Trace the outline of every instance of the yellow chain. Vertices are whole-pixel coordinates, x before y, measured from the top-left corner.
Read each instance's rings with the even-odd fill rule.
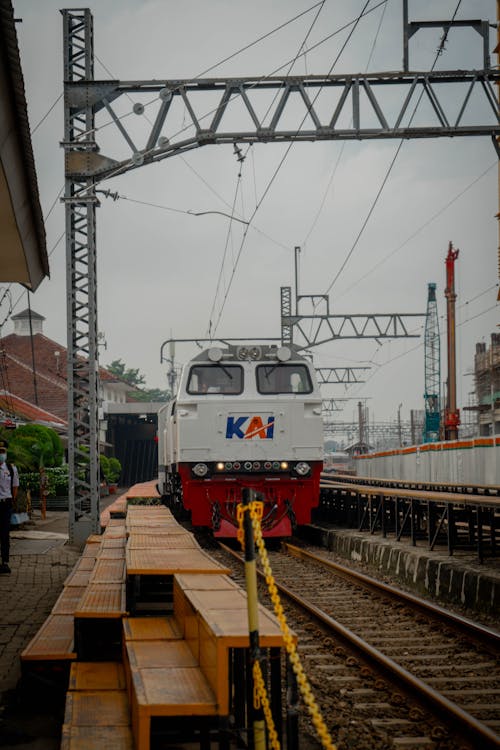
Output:
[[[257,709],[262,706],[271,745],[274,750],[280,750],[280,745],[277,732],[274,723],[270,707],[265,684],[261,669],[260,662],[256,660],[253,665],[254,693],[254,708]]]
[[[279,621],[282,634],[286,649],[296,677],[299,689],[320,739],[323,747],[327,750],[337,750],[332,740],[314,697],[304,671],[291,633],[289,629],[270,565],[261,530],[260,521],[262,517],[263,503],[255,501],[247,506],[251,516],[254,535],[257,545],[268,588],[273,604],[275,613]],[[244,542],[243,518],[246,507],[240,504],[237,510],[237,516],[239,524],[238,538],[243,548]],[[268,727],[271,736],[271,731]]]

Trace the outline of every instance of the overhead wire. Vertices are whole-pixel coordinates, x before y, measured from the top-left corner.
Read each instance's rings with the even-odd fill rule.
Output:
[[[249,220],[249,225],[245,228],[236,261],[229,282],[214,330],[215,333],[221,318],[238,264],[240,258],[245,245],[248,229],[274,182],[294,143],[292,139],[261,196]],[[327,75],[330,75],[350,40],[359,23],[365,14],[366,8],[372,0],[366,0],[362,10],[353,24],[349,33],[340,50],[330,68]],[[302,126],[310,113],[306,112],[296,131],[296,135],[299,133]],[[313,106],[321,92],[322,88],[321,86],[312,101]]]
[[[226,256],[228,242],[231,231],[232,220],[227,231],[226,243],[215,294],[209,318],[209,329],[211,332],[212,326],[212,319],[220,286],[224,264]],[[318,5],[318,9],[308,29],[305,37],[298,50],[294,60],[296,60],[299,54],[304,47],[315,25],[324,6],[326,0],[322,0]],[[240,168],[238,176],[238,181],[233,203],[232,214],[234,214],[238,189],[241,183],[241,176],[244,161],[248,153],[250,147],[248,147],[244,156],[242,156],[235,143],[234,148],[240,162]],[[264,121],[273,105],[279,93],[278,88],[262,119]],[[238,262],[239,253],[235,261],[233,257],[233,272]],[[289,74],[295,62],[291,62],[288,72]],[[256,201],[256,210],[258,205]]]
[[[335,177],[346,146],[346,141],[342,141],[341,147],[335,163],[333,169],[318,210],[314,218],[311,226],[308,232],[302,242],[302,246],[305,246],[317,223],[321,214],[333,181]],[[387,8],[387,3],[382,6],[382,11],[365,68],[367,71],[371,62],[380,33]],[[352,116],[351,118],[351,125],[352,123]]]
[[[386,184],[405,141],[405,139],[401,139],[398,145],[395,153],[384,176],[374,199],[358,233],[340,268],[327,288],[325,294],[329,294],[344,269],[352,256],[375,209]],[[458,0],[452,19],[447,25],[441,41],[446,39],[460,7],[462,0]],[[412,123],[424,94],[424,89],[419,96],[414,109],[409,119],[408,126]],[[441,44],[430,70],[433,70],[442,51]]]
[[[473,180],[437,211],[427,220],[416,229],[401,243],[393,250],[368,270],[366,273],[359,277],[336,298],[340,298],[349,292],[363,280],[392,257],[432,223],[490,172],[494,169],[498,167],[498,162],[494,162],[488,167],[477,177]]]
[[[234,212],[239,190],[241,186],[241,172],[242,166],[240,165],[233,201],[232,212],[230,220],[227,229],[223,255],[221,261],[212,307],[209,316],[209,323],[206,336],[211,337],[212,327],[212,320],[223,275],[224,268],[229,242],[232,235],[232,229]]]

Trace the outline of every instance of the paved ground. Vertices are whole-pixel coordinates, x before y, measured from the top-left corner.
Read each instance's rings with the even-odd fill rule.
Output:
[[[0,575],[0,749],[5,750],[51,750],[59,748],[60,716],[45,709],[39,710],[35,704],[23,705],[22,696],[15,691],[20,677],[20,654],[44,622],[61,592],[65,580],[78,560],[80,551],[68,545],[68,514],[64,512],[47,512],[46,519],[42,521],[39,511],[34,511],[33,522],[25,531],[12,531],[11,536],[11,575]],[[103,498],[101,510],[116,497]]]
[[[68,514],[63,512],[48,512],[45,521],[41,520],[39,511],[35,511],[34,524],[26,531],[13,532],[11,536],[11,575],[0,575],[0,750],[58,750],[62,715],[56,711],[52,711],[32,700],[26,704],[23,694],[16,690],[20,675],[20,654],[46,619],[59,595],[66,579],[79,557],[79,550],[67,545]],[[102,509],[114,500],[115,496],[103,498]],[[483,573],[497,561],[488,561],[489,565],[481,566]]]

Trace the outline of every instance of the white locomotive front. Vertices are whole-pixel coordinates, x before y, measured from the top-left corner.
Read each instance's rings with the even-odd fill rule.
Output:
[[[168,497],[174,509],[182,507],[190,512],[193,526],[211,527],[216,536],[233,537],[237,530],[236,510],[244,487],[255,489],[264,502],[263,533],[268,536],[290,536],[295,525],[309,523],[312,508],[318,505],[320,475],[323,464],[323,427],[321,415],[321,397],[312,364],[287,347],[243,346],[213,347],[200,353],[184,367],[176,399],[168,403],[159,413],[159,491]]]

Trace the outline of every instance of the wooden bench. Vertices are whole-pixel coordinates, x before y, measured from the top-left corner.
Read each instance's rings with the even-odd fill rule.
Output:
[[[154,613],[158,611],[173,611],[173,576],[177,573],[197,573],[218,575],[231,572],[222,566],[197,547],[176,546],[174,540],[172,548],[162,547],[151,547],[136,549],[127,544],[126,557],[127,590],[126,607],[130,614]],[[184,537],[174,534],[172,540],[178,539],[181,545],[185,544]]]
[[[185,639],[198,660],[201,667],[216,695],[220,712],[225,715],[229,713],[230,703],[230,685],[228,679],[232,649],[249,649],[247,602],[246,593],[225,576],[210,576],[213,581],[204,579],[209,577],[181,575],[174,578],[174,612]],[[283,639],[277,618],[259,603],[259,640],[262,649],[282,649]]]
[[[21,654],[21,689],[25,700],[34,701],[42,705],[46,699],[53,708],[59,701],[62,708],[64,695],[67,688],[70,666],[77,656],[74,645],[74,619],[72,615],[51,614],[26,647]]]
[[[124,661],[132,715],[132,728],[138,750],[149,750],[153,721],[161,726],[162,717],[169,717],[168,726],[177,730],[183,741],[197,739],[207,741],[212,734],[222,747],[228,744],[228,718],[234,707],[235,695],[240,702],[247,702],[246,687],[236,664],[248,670],[249,644],[246,594],[226,574],[184,574],[174,574],[174,615],[169,617],[124,618]],[[277,618],[259,604],[259,628],[261,649],[274,651],[271,671],[276,684],[281,684],[281,664],[276,655],[284,645]],[[281,721],[280,696],[273,698],[273,710],[278,714],[277,721]],[[189,736],[188,727],[199,726],[201,734],[195,737]]]
[[[84,660],[112,659],[121,660],[122,638],[121,617],[126,614],[125,595],[125,584],[121,582],[104,583],[90,582],[80,600],[74,614],[74,636],[75,646],[79,659]]]
[[[64,724],[62,729],[61,750],[133,750],[133,744],[130,723],[130,708],[126,691],[123,666],[115,663],[76,662],[72,665],[69,681],[69,688],[66,698],[66,706]]]

